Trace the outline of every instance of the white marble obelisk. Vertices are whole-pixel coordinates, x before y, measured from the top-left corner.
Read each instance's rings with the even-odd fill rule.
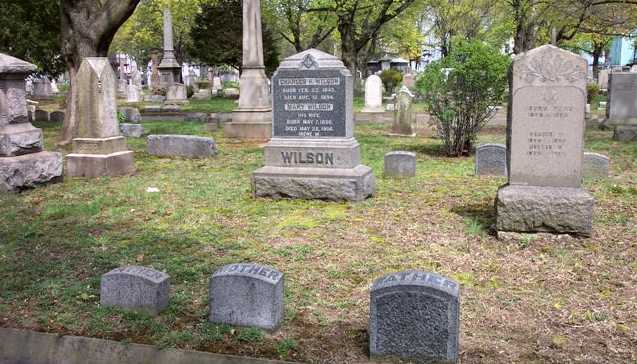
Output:
[[[272,113],[270,93],[264,65],[262,38],[260,0],[243,0],[243,48],[242,71],[240,79],[240,93],[238,109],[232,114],[232,122],[225,125],[225,136],[249,139],[269,139],[272,134]]]

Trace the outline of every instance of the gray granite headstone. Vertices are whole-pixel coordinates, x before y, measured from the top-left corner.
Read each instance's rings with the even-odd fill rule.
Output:
[[[598,153],[586,152],[584,153],[583,172],[585,178],[607,178],[609,173],[610,159],[606,156]]]
[[[594,197],[581,188],[585,119],[587,63],[584,58],[551,45],[545,45],[514,57],[511,74],[509,107],[507,127],[508,184],[499,188],[496,199],[496,229],[500,232],[544,232],[564,234],[591,235]]]
[[[58,123],[62,123],[64,120],[65,116],[65,112],[61,111],[53,111],[55,112],[51,112],[49,116],[49,120],[52,122]]]
[[[478,175],[507,176],[507,163],[506,156],[507,154],[506,145],[500,144],[485,144],[479,146],[476,148],[475,163],[475,174]]]
[[[411,177],[415,176],[416,168],[416,156],[414,152],[400,151],[393,151],[385,154],[384,159],[384,175],[387,177]]]
[[[149,135],[147,139],[148,141],[148,152],[153,155],[160,156],[194,158],[203,158],[213,156],[217,153],[215,142],[212,138],[188,135]]]
[[[239,263],[224,266],[215,272],[210,279],[209,290],[209,322],[243,326],[250,326],[257,327],[272,331],[278,328],[283,317],[284,307],[284,277],[282,273],[272,268],[250,263]]]
[[[619,141],[624,142],[629,141],[633,141],[637,140],[637,125],[634,126],[630,125],[619,125],[615,127],[613,135],[613,139]]]
[[[50,114],[48,111],[40,109],[36,109],[35,113],[34,114],[34,120],[37,122],[46,122],[50,121]]]
[[[132,107],[122,107],[118,109],[118,112],[124,114],[126,122],[135,123],[137,123],[141,122],[142,118],[141,119],[141,114],[138,108]]]
[[[458,361],[460,303],[459,296],[459,286],[457,282],[434,273],[411,270],[387,275],[375,281],[370,291],[370,319],[369,323],[370,355],[373,359],[405,360],[415,363],[454,363]]]
[[[105,307],[116,307],[134,310],[146,311],[152,314],[157,314],[167,307],[169,302],[170,278],[167,274],[148,267],[136,266],[128,266],[115,269],[101,276],[100,299],[100,304]]]
[[[637,125],[637,73],[625,72],[615,72],[610,74],[609,88],[607,110],[607,118],[606,125]]]
[[[120,131],[122,135],[122,136],[126,137],[139,138],[143,135],[144,131],[144,129],[143,125],[134,123],[120,123]]]
[[[253,172],[253,190],[256,197],[344,200],[360,201],[372,195],[375,188],[374,176],[370,168],[360,163],[360,147],[353,135],[353,80],[349,71],[338,58],[315,49],[310,49],[284,59],[272,79],[273,103],[273,137],[265,148],[265,166]]]

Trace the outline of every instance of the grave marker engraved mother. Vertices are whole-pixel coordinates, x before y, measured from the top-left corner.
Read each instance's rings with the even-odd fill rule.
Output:
[[[157,314],[167,307],[169,302],[170,278],[167,274],[148,267],[136,266],[127,266],[114,269],[106,274],[102,275],[100,291],[100,304],[105,307],[113,306],[128,309],[149,311],[152,314]]]
[[[400,359],[418,363],[455,363],[458,358],[459,332],[459,286],[457,282],[433,273],[412,270],[391,274],[375,280],[370,293],[370,320],[369,325],[370,347],[370,357],[380,359]]]

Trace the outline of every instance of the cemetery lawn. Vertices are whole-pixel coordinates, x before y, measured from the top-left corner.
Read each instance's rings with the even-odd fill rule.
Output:
[[[611,131],[588,130],[585,149],[611,156],[611,178],[605,181],[586,181],[585,186],[596,198],[593,236],[587,239],[523,235],[515,241],[498,241],[492,234],[495,192],[505,178],[473,176],[474,157],[448,158],[441,155],[438,139],[386,137],[388,126],[368,125],[356,127],[364,163],[372,167],[377,178],[377,196],[360,203],[252,199],[249,174],[263,164],[262,145],[225,139],[221,131],[210,133],[202,124],[176,121],[143,123],[148,133],[193,134],[214,137],[221,151],[216,158],[197,160],[158,158],[147,155],[145,138],[127,140],[135,152],[137,175],[126,178],[75,179],[14,195],[0,195],[0,326],[88,336],[198,350],[317,363],[367,363],[369,288],[375,277],[411,268],[437,272],[461,282],[461,359],[463,363],[637,362],[637,143],[611,142]],[[254,329],[207,324],[208,276],[224,264],[251,261],[273,266],[285,273],[285,318],[281,329],[273,335]],[[146,265],[171,275],[170,307],[157,317],[99,307],[99,276],[120,265]],[[390,150],[409,150],[417,153],[417,177],[404,180],[383,179],[383,155]],[[504,128],[492,128],[480,134],[480,142],[503,142]],[[53,150],[59,127],[44,126],[46,150]],[[145,192],[155,186],[160,192]]]

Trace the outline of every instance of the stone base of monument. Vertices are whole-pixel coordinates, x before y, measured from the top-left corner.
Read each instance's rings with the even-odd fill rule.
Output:
[[[354,201],[360,201],[372,196],[375,190],[375,178],[370,167],[360,165],[354,168],[309,168],[287,167],[266,166],[254,171],[252,176],[253,192],[255,197],[268,197],[278,199],[282,198],[303,199],[317,199],[337,201],[345,200]]]
[[[384,107],[381,105],[382,106],[374,107],[366,106],[360,111],[363,113],[384,113],[385,111]]]
[[[17,191],[22,189],[35,187],[47,183],[57,182],[62,180],[63,170],[63,158],[62,154],[55,152],[38,152],[36,153],[11,157],[4,157],[0,158],[0,191],[6,192],[11,191]]]
[[[123,151],[107,154],[67,154],[66,175],[73,177],[88,177],[131,175],[135,172],[134,160],[132,151]]]
[[[595,200],[590,194],[581,188],[505,185],[498,190],[496,201],[496,230],[504,232],[526,232],[530,233],[541,232],[590,236],[592,231],[592,217]]]
[[[272,113],[270,109],[264,109],[262,110],[240,110],[232,113],[232,120],[224,125],[224,134],[226,137],[243,139],[255,139],[266,140],[272,138]]]
[[[12,156],[42,151],[42,130],[34,127],[29,123],[19,123],[17,124],[11,124],[1,127],[0,128],[0,155],[7,156]]]

